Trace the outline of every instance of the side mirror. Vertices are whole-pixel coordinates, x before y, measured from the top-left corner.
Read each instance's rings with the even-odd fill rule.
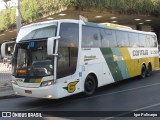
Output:
[[[6,55],[5,49],[6,45],[6,43],[3,43],[1,46],[1,56],[4,58]]]
[[[14,51],[13,50],[15,43],[15,41],[12,41],[8,42],[4,42],[1,46],[1,53],[2,57],[11,57],[12,55],[10,54]]]
[[[57,54],[53,52],[56,52],[57,48],[57,42],[56,42],[60,37],[59,35],[58,37],[54,37],[48,38],[47,43],[47,54],[50,55],[54,55]]]

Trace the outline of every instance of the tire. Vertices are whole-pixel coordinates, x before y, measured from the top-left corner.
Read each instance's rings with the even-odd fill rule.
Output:
[[[151,76],[152,70],[152,68],[150,64],[148,64],[147,74],[146,75],[147,77]]]
[[[140,77],[143,79],[146,77],[147,73],[146,67],[143,65],[142,66],[141,73]]]
[[[84,92],[85,96],[89,96],[93,95],[95,91],[97,86],[95,77],[91,76],[93,75],[88,75],[85,81],[84,86]]]

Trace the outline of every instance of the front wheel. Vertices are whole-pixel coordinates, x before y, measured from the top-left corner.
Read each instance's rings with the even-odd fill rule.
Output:
[[[97,84],[96,86],[96,80],[92,75],[88,75],[85,81],[84,86],[84,93],[86,96],[90,96],[95,92]]]

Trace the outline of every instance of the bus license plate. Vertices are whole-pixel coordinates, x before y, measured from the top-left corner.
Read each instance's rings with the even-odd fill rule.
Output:
[[[30,94],[32,94],[32,91],[30,90],[25,90],[25,93]]]

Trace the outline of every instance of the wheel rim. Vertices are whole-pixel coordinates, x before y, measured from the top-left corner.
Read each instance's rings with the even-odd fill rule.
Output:
[[[92,79],[88,79],[86,82],[86,91],[89,92],[93,90],[94,86],[93,80]]]
[[[92,76],[88,76],[85,82],[85,90],[86,94],[90,95],[94,93],[96,86],[95,80]]]

